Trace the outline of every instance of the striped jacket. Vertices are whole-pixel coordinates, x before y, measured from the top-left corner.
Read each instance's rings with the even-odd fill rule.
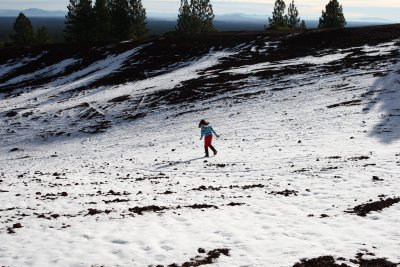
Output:
[[[203,138],[203,136],[208,136],[213,134],[213,132],[215,136],[218,136],[216,132],[214,130],[211,125],[202,125],[201,128],[201,138]]]

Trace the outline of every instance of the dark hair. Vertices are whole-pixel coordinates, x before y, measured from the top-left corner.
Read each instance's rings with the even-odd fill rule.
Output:
[[[208,125],[209,123],[203,119],[202,119],[199,124],[199,128],[203,125]]]

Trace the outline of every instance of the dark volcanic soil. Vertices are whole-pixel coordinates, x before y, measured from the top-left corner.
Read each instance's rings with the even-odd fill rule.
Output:
[[[378,201],[372,202],[367,203],[359,205],[348,211],[347,212],[351,213],[355,213],[359,216],[365,216],[369,213],[373,211],[379,211],[389,207],[395,204],[400,202],[400,198],[388,198],[386,199],[382,199]]]
[[[205,256],[201,255],[194,257],[196,258],[189,259],[191,260],[185,262],[180,265],[175,263],[167,265],[167,267],[184,267],[199,266],[206,265],[214,263],[216,259],[218,259],[221,255],[230,256],[229,253],[230,249],[224,248],[220,248],[218,249],[214,249],[208,252]],[[199,247],[198,252],[202,254],[205,253],[205,250]],[[155,267],[164,267],[164,265],[158,265]]]
[[[322,256],[317,258],[309,259],[303,259],[299,262],[293,265],[293,267],[351,267],[344,263],[337,263],[338,259],[344,261],[347,259],[341,258],[336,259],[331,256]],[[394,267],[398,266],[397,264],[389,261],[383,258],[369,259],[363,259],[363,253],[358,253],[354,259],[350,259],[349,261],[354,264],[358,264],[361,267]]]

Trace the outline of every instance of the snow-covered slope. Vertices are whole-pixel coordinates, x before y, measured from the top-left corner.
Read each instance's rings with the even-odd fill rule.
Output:
[[[42,57],[45,53],[1,62],[0,121],[0,238],[0,266],[161,266],[195,266],[189,262],[213,262],[211,266],[292,266],[301,259],[332,255],[338,263],[359,267],[364,259],[384,258],[393,263],[399,263],[400,192],[400,106],[400,52],[399,35],[380,42],[318,48],[286,54],[285,37],[257,36],[229,44],[210,44],[197,52],[159,65],[148,62],[162,60],[148,51],[162,40],[137,45],[87,61],[78,56],[59,58],[28,73],[17,69]],[[221,137],[213,140],[219,155],[205,159],[197,121],[203,118],[209,120]],[[356,206],[368,203],[361,212],[351,212]],[[135,72],[140,68],[144,77]]]

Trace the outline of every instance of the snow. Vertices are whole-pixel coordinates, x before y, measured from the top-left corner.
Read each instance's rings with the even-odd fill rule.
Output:
[[[45,142],[26,139],[0,140],[1,189],[8,192],[0,192],[0,264],[8,266],[144,266],[185,262],[197,255],[197,249],[230,248],[230,257],[222,256],[211,266],[291,266],[300,259],[329,255],[351,259],[363,248],[380,257],[385,257],[394,262],[400,262],[399,249],[400,204],[362,217],[343,212],[370,199],[377,200],[379,195],[399,196],[399,133],[396,117],[388,117],[389,113],[398,115],[398,86],[400,63],[382,68],[392,71],[385,77],[376,77],[361,70],[321,76],[318,72],[294,76],[287,82],[293,86],[288,90],[276,91],[261,81],[256,90],[263,88],[268,93],[232,106],[210,99],[194,104],[193,109],[208,107],[205,111],[173,117],[180,109],[161,110],[131,123],[119,124],[103,134],[55,139]],[[230,56],[229,51],[211,53],[166,74],[108,89],[100,88],[91,94],[72,99],[66,104],[48,102],[38,107],[46,111],[87,101],[100,103],[121,94],[140,95],[173,88],[184,81],[200,77],[200,72],[216,65],[220,58]],[[88,79],[95,79],[117,69],[124,57],[113,56],[111,61],[95,64],[92,68],[53,84],[65,88],[84,84],[88,80],[82,75],[96,71]],[[229,71],[233,73],[243,73],[271,66],[282,67],[288,64],[324,64],[342,59],[348,53],[334,53],[318,57],[310,56],[288,61],[247,66]],[[203,118],[208,119],[222,138],[213,140],[219,154],[204,161],[197,122]],[[129,216],[128,208],[148,206],[183,207],[157,213]],[[355,99],[367,92],[376,92],[371,98],[375,104],[363,100],[360,105],[331,108],[326,106]],[[2,100],[2,107],[13,107],[27,99],[24,94],[15,100]],[[7,234],[6,226],[12,226],[20,216],[23,227],[14,234]],[[205,203],[215,205],[219,209],[190,209],[183,206]],[[110,209],[111,213],[85,216],[89,208]],[[287,189],[298,191],[297,195],[283,196],[270,193]],[[42,199],[45,194],[67,192],[68,196],[57,196],[55,200]],[[60,214],[57,219],[38,218],[34,213]],[[345,82],[356,89],[338,91],[332,90]],[[105,196],[111,190],[131,193],[126,196]],[[200,185],[222,188],[218,190],[195,191]],[[103,201],[117,198],[130,200],[125,202],[107,204]],[[241,186],[262,184],[263,188],[242,189]],[[393,132],[379,132],[383,123]],[[8,153],[12,147],[21,147],[23,151]],[[371,182],[374,174],[385,181]],[[168,178],[154,179],[161,171]],[[366,160],[351,160],[358,156],[369,156]],[[244,203],[240,206],[227,206],[229,202]],[[7,125],[1,124],[3,135]],[[320,214],[328,214],[328,218],[320,218]],[[161,194],[169,189],[173,194]],[[17,210],[3,211],[14,206]],[[131,50],[125,57],[135,53]],[[63,175],[53,176],[55,172]]]
[[[396,40],[394,41],[385,43],[374,46],[365,45],[362,50],[363,52],[368,53],[369,56],[378,56],[387,55],[391,53],[394,50],[398,49],[396,46],[396,42],[397,44],[400,40]]]
[[[42,56],[43,55],[40,55],[36,57],[29,57],[23,58],[16,60],[13,62],[9,62],[6,64],[4,64],[0,65],[0,77],[4,76],[9,73],[17,69],[27,63],[27,62],[36,60]]]
[[[227,73],[238,74],[246,74],[244,73],[259,71],[265,69],[276,68],[280,68],[290,66],[302,65],[304,64],[321,65],[328,64],[332,62],[341,60],[352,53],[349,52],[347,53],[341,53],[331,54],[320,56],[310,56],[302,57],[295,59],[285,60],[274,62],[261,63],[248,66],[240,67],[225,71],[223,71]]]
[[[128,58],[133,56],[141,50],[145,46],[140,46],[133,49],[120,54],[113,55],[109,55],[106,59],[96,62],[87,67],[76,72],[71,75],[64,77],[50,83],[50,86],[59,89],[60,86],[62,90],[67,90],[79,86],[83,86],[89,83],[97,80],[106,76],[122,67],[123,64]]]
[[[133,56],[146,46],[143,45],[127,51],[121,54],[111,55],[104,59],[96,62],[87,67],[75,72],[70,75],[64,76],[53,81],[39,89],[26,93],[21,97],[14,99],[5,101],[8,106],[15,108],[24,107],[27,102],[32,102],[34,98],[35,105],[40,105],[40,110],[48,111],[46,107],[52,110],[56,109],[57,111],[62,105],[54,105],[54,101],[49,101],[51,98],[60,96],[61,94],[73,89],[84,86],[91,82],[98,80],[121,68],[123,64],[128,58]],[[68,59],[59,63],[36,72],[10,80],[5,84],[11,84],[26,79],[31,79],[41,74],[47,73],[51,71],[53,74],[63,72],[67,66],[76,63],[76,60]],[[74,101],[69,107],[77,104]],[[78,104],[82,103],[80,100]]]
[[[78,62],[74,59],[65,59],[58,63],[33,72],[29,74],[27,74],[21,75],[11,79],[4,83],[0,84],[0,86],[5,86],[5,85],[18,83],[26,80],[33,79],[37,77],[44,76],[55,75],[61,73],[65,70],[65,68]]]

